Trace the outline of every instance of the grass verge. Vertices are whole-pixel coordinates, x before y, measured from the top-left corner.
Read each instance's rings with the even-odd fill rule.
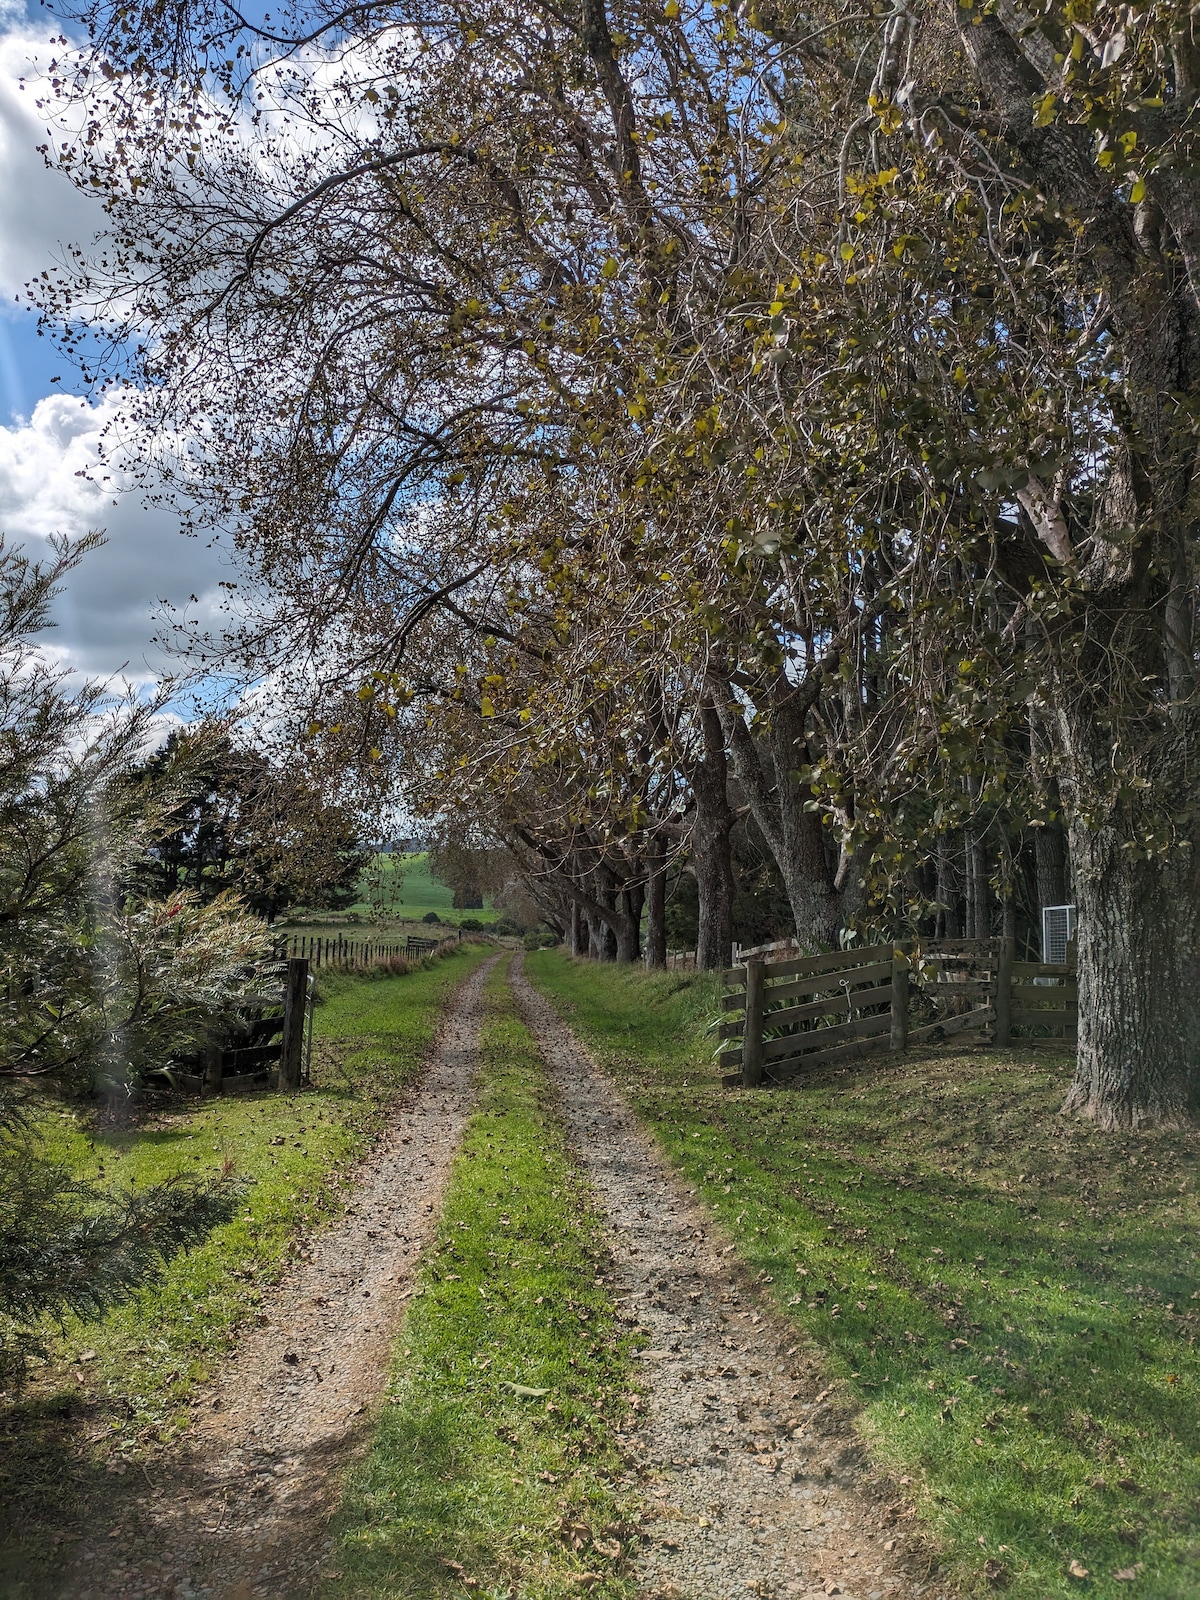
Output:
[[[951,1050],[813,1075],[796,1091],[721,1090],[703,1025],[716,1014],[714,978],[642,974],[580,963],[549,950],[527,958],[526,970],[609,1066],[672,1160],[727,1227],[747,1265],[768,1275],[779,1303],[826,1350],[831,1368],[862,1404],[860,1423],[880,1461],[915,1478],[920,1510],[964,1591],[1033,1600],[1076,1594],[1191,1600],[1200,1592],[1200,1269],[1197,1265],[1196,1132],[1109,1136],[1057,1114],[1071,1069],[1070,1060],[1023,1051]]]
[[[604,1280],[611,1266],[586,1186],[572,1162],[553,1093],[533,1041],[517,1019],[502,967],[490,978],[482,1043],[482,1093],[452,1172],[436,1244],[425,1258],[370,1452],[350,1477],[335,1532],[333,1597],[427,1600],[463,1593],[465,1579],[480,1596],[552,1600],[586,1591],[609,1600],[629,1600],[635,1589],[624,1560],[636,1513],[617,1434],[633,1403],[631,1337],[621,1333]]]
[[[327,985],[327,1003],[318,1009],[312,1086],[295,1098],[272,1094],[177,1102],[124,1127],[98,1123],[89,1113],[58,1107],[42,1121],[48,1143],[81,1175],[124,1186],[148,1185],[181,1171],[204,1176],[228,1165],[247,1182],[245,1202],[237,1217],[170,1264],[159,1282],[100,1322],[71,1321],[46,1333],[47,1361],[23,1393],[0,1397],[0,1506],[4,1506],[0,1563],[0,1592],[9,1597],[39,1592],[40,1575],[52,1568],[54,1548],[95,1512],[106,1486],[132,1468],[144,1450],[171,1440],[188,1423],[192,1393],[214,1371],[244,1323],[255,1317],[263,1286],[276,1280],[308,1230],[339,1210],[348,1169],[380,1124],[394,1097],[415,1077],[450,990],[491,951],[468,943],[448,957],[403,978],[369,983],[339,976]]]

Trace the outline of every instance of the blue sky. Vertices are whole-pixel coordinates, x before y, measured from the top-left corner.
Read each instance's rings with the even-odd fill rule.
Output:
[[[134,680],[151,681],[172,665],[154,645],[163,601],[185,606],[195,593],[193,612],[212,617],[221,598],[220,581],[233,576],[221,550],[182,536],[176,520],[163,509],[146,509],[138,492],[127,487],[119,458],[110,466],[97,467],[100,436],[120,411],[114,396],[95,401],[87,395],[80,374],[37,329],[37,317],[22,305],[25,281],[52,264],[66,244],[87,244],[104,221],[100,206],[76,192],[61,175],[47,170],[36,146],[46,140],[46,124],[36,108],[38,67],[50,58],[50,18],[34,3],[25,10],[19,0],[0,0],[0,532],[35,555],[54,532],[75,537],[98,527],[109,541],[77,571],[57,610],[58,626],[47,640],[50,651],[81,671],[106,677],[124,669]]]

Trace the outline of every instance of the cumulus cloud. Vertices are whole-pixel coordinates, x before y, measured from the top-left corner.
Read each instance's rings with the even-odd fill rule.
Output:
[[[59,259],[68,244],[89,242],[103,223],[103,212],[60,173],[48,169],[37,147],[49,138],[45,116],[36,106],[42,73],[55,52],[45,31],[30,24],[13,0],[0,0],[0,212],[8,224],[0,230],[0,392],[14,421],[0,430],[0,532],[36,557],[55,533],[75,539],[91,530],[103,530],[108,542],[75,570],[56,606],[57,627],[45,641],[46,652],[84,673],[106,678],[122,671],[135,682],[148,683],[179,666],[155,645],[165,601],[208,623],[217,616],[221,580],[231,577],[220,551],[183,535],[170,511],[147,507],[110,435],[107,442],[111,458],[100,465],[100,443],[118,415],[122,396],[114,392],[98,403],[50,390],[50,377],[61,372],[65,391],[77,378],[45,339],[37,339],[34,316],[13,304],[26,282]]]
[[[106,677],[125,667],[133,680],[149,682],[174,666],[152,642],[165,603],[186,608],[204,623],[216,618],[223,593],[218,585],[232,576],[222,550],[181,534],[177,519],[166,509],[147,508],[117,449],[101,463],[105,431],[118,416],[122,397],[115,392],[95,406],[71,395],[51,395],[38,401],[27,423],[0,429],[0,531],[36,556],[55,533],[77,538],[92,530],[103,530],[108,543],[87,557],[67,585],[57,607],[57,629],[47,642],[52,652],[84,672]]]

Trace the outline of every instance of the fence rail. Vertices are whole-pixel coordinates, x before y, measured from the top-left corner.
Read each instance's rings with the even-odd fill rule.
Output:
[[[359,940],[342,936],[283,935],[276,942],[277,959],[307,959],[314,970],[333,967],[372,967],[396,958],[419,959],[447,944],[461,939],[461,929],[440,938],[429,938],[411,935],[399,941]]]
[[[1016,962],[1011,941],[962,939],[911,946],[880,945],[818,955],[763,959],[768,952],[746,952],[742,964],[724,973],[723,1013],[740,1013],[718,1025],[717,1038],[732,1042],[716,1056],[729,1081],[759,1086],[764,1080],[784,1081],[810,1069],[887,1050],[902,1051],[912,1042],[930,1042],[987,1030],[995,1043],[1008,1044],[1020,1029],[1027,1044],[1073,1049],[1077,1038],[1078,989],[1073,965]]]

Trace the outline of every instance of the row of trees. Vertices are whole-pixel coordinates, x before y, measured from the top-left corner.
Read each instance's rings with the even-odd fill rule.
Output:
[[[1110,1126],[1185,1116],[1200,1053],[1195,780],[1200,196],[1192,148],[1200,59],[1190,17],[1165,0],[1134,10],[1102,0],[913,0],[889,8],[731,6],[723,0],[534,0],[518,12],[487,0],[389,0],[363,7],[295,6],[259,27],[216,0],[88,9],[90,45],[59,62],[56,94],[74,101],[53,157],[108,207],[103,246],[39,289],[51,318],[106,323],[146,381],[131,403],[152,468],[199,518],[233,526],[269,613],[223,642],[261,673],[266,655],[318,736],[418,807],[448,838],[502,840],[581,946],[632,960],[645,910],[651,960],[662,957],[665,885],[685,858],[698,884],[701,960],[726,960],[731,931],[730,830],[748,817],[805,942],[827,943],[857,925],[1000,931],[1031,880],[1062,894],[1065,858],[1080,911],[1081,1056],[1071,1105]]]

